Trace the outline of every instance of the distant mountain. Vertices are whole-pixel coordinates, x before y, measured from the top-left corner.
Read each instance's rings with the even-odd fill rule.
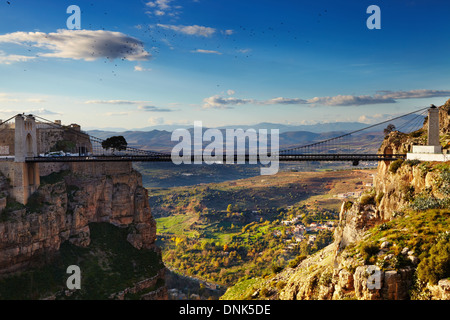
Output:
[[[225,129],[234,129],[241,128],[245,130],[249,128],[252,128],[256,130],[263,129],[279,129],[280,133],[288,132],[293,131],[307,131],[313,133],[319,133],[337,131],[348,131],[357,130],[363,128],[367,126],[367,124],[356,122],[346,122],[324,123],[315,124],[307,125],[291,125],[272,123],[265,122],[259,124],[243,126],[234,125],[222,127]]]
[[[179,142],[177,141],[171,141],[172,132],[162,130],[142,131],[129,131],[119,132],[107,131],[93,130],[88,132],[89,134],[98,138],[103,139],[116,135],[120,135],[124,136],[130,146],[145,150],[149,150],[163,152],[170,152],[174,146]],[[320,133],[316,133],[305,131],[289,131],[289,132],[280,133],[279,140],[280,149],[305,145],[339,136],[346,132],[341,131],[328,132]],[[381,140],[378,134],[367,134],[360,137],[358,143],[363,143],[363,141],[376,139]],[[221,129],[221,130],[225,138],[225,129]],[[192,129],[188,129],[193,137]],[[204,142],[205,147],[210,142]]]
[[[290,125],[270,123],[260,123],[255,125],[239,126],[228,126],[217,128],[223,132],[224,138],[226,129],[239,129],[247,130],[251,128],[256,130],[263,129],[268,129],[270,134],[270,129],[280,129],[280,134],[279,141],[280,149],[305,145],[324,140],[340,136],[346,133],[368,127],[368,124],[356,122],[337,122],[333,123],[325,123],[310,125]],[[178,126],[166,126],[168,130],[154,129],[156,127],[148,127],[149,130],[138,129],[120,131],[116,130],[91,130],[86,131],[93,136],[103,139],[116,135],[120,135],[124,136],[130,146],[146,150],[150,150],[164,152],[169,152],[179,141],[171,141],[171,139],[173,129],[182,128]],[[376,152],[383,139],[383,129],[390,123],[394,124],[400,131],[409,132],[416,130],[423,125],[424,116],[410,115],[398,120],[384,123],[374,128],[352,135],[352,143],[353,147],[360,146],[360,151]],[[339,151],[350,146],[349,140],[343,141],[337,142],[331,147]],[[193,126],[184,126],[190,131],[192,136]],[[203,131],[209,129],[203,126]],[[204,145],[209,144],[206,141]]]
[[[230,125],[218,127],[216,129],[241,129],[246,130],[251,128],[256,130],[263,129],[279,129],[279,133],[302,131],[313,133],[342,132],[346,132],[358,130],[369,126],[369,124],[358,122],[337,122],[321,123],[306,125],[294,125],[266,122],[250,125]],[[147,132],[155,130],[166,131],[171,132],[176,129],[188,129],[193,127],[193,123],[189,125],[159,125],[140,128],[124,129],[126,128],[113,128],[115,127],[107,128],[84,128],[85,131],[123,132],[130,132],[134,131],[143,132]],[[402,118],[401,120],[395,120],[393,121],[398,128],[402,124],[411,122],[418,123],[422,123],[425,117],[412,114]]]

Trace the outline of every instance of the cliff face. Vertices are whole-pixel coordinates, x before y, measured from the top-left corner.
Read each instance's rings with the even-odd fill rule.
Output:
[[[8,195],[8,179],[0,174],[0,204],[4,208],[0,213],[0,299],[43,299],[167,299],[167,289],[164,284],[165,270],[159,249],[155,246],[156,226],[149,207],[147,190],[142,186],[141,175],[131,167],[131,163],[124,162],[120,163],[76,163],[56,165],[46,168],[42,168],[42,172],[54,172],[41,178],[41,187],[30,197],[26,207],[14,201]],[[82,290],[69,291],[66,287],[66,268],[73,264],[79,265],[82,275]],[[25,289],[21,290],[21,282]]]
[[[123,172],[111,175],[88,175],[66,171],[55,173],[43,179],[43,183],[40,188],[30,199],[29,207],[11,211],[0,223],[0,274],[12,272],[27,267],[36,259],[51,255],[58,250],[61,244],[67,240],[78,246],[86,247],[90,242],[90,232],[88,224],[94,222],[107,222],[120,227],[128,227],[128,240],[135,248],[153,248],[156,235],[156,225],[150,211],[146,189],[142,187],[140,174],[132,169],[127,172]]]
[[[341,299],[390,300],[419,298],[432,299],[450,299],[450,285],[445,276],[435,283],[415,281],[420,262],[428,260],[429,265],[433,265],[429,252],[443,235],[446,236],[450,227],[449,210],[450,178],[450,164],[412,161],[380,162],[374,180],[374,188],[355,202],[344,202],[341,208],[339,225],[335,230],[334,243],[304,260],[295,268],[288,267],[277,275],[252,289],[254,291],[250,298],[259,299],[289,299],[298,300],[321,299]],[[379,153],[405,153],[411,150],[413,144],[426,144],[426,122],[423,129],[411,134],[393,132],[384,140]],[[441,142],[443,147],[448,146],[450,100],[440,108]],[[378,285],[373,283],[373,270],[368,267],[377,268]],[[426,270],[426,264],[421,270]]]

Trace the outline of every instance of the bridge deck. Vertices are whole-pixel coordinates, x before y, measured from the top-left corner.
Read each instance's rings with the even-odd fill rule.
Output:
[[[25,161],[30,163],[37,162],[102,162],[109,161],[113,162],[122,161],[145,162],[171,162],[172,160],[170,153],[163,155],[110,155],[88,156],[68,156],[46,157],[27,157]],[[399,159],[403,159],[407,156],[404,154],[282,154],[278,156],[278,161],[283,162],[308,161],[393,161]],[[190,156],[193,164],[195,160],[203,162],[210,161],[228,163],[235,163],[239,160],[247,162],[251,160],[257,161],[264,160],[276,160],[275,154],[272,158],[244,155],[241,156],[235,155],[229,158],[225,155],[219,159],[218,157],[214,158],[205,156]]]

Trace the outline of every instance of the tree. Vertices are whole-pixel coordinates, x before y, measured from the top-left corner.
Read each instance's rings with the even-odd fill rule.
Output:
[[[125,150],[127,146],[127,142],[125,138],[122,136],[113,136],[109,138],[108,138],[102,142],[102,147],[107,150],[110,149],[121,151],[119,150]]]
[[[383,131],[385,136],[386,136],[390,133],[396,129],[395,125],[391,124],[389,124]]]

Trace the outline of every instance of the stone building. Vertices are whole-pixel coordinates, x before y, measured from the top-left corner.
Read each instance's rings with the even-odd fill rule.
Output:
[[[62,169],[63,164],[29,163],[25,158],[32,157],[42,156],[49,152],[56,151],[62,151],[77,154],[86,154],[93,151],[89,136],[81,131],[80,125],[72,124],[68,126],[63,126],[60,121],[49,123],[38,122],[33,115],[18,114],[14,119],[14,123],[6,123],[0,126],[0,172],[9,179],[12,189],[10,196],[20,203],[25,204],[32,193],[37,190],[40,184],[40,177]]]

